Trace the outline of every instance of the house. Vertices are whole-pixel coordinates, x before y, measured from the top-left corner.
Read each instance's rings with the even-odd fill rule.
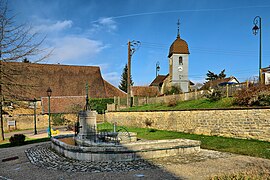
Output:
[[[266,85],[270,84],[270,65],[269,67],[263,68],[262,67],[260,72],[261,74],[262,82],[265,86]]]
[[[12,62],[1,62],[3,74],[9,74],[9,76],[2,76],[3,83],[2,88],[5,101],[13,101],[13,100],[33,102],[34,99],[41,102],[42,113],[48,113],[48,103],[47,90],[49,86],[52,91],[50,99],[50,107],[51,113],[74,113],[84,108],[86,103],[86,84],[88,84],[88,91],[89,99],[94,98],[111,98],[115,96],[126,97],[126,93],[125,93],[112,85],[102,78],[100,68],[95,66],[77,66],[53,64],[40,64],[34,63]]]
[[[107,98],[116,96],[125,97],[126,93],[122,91],[115,87],[102,78],[100,68],[96,66],[74,66],[70,65],[48,64],[29,63],[17,62],[2,62],[3,69],[4,73],[12,72],[9,77],[3,77],[3,82],[7,82],[9,85],[3,84],[2,86],[5,99],[27,100],[31,100],[35,99],[39,100],[43,97],[47,97],[47,92],[46,92],[49,86],[52,91],[52,96],[64,97],[79,96],[86,96],[85,88],[87,82],[89,86],[88,94],[90,98]]]
[[[62,114],[69,113],[76,113],[84,108],[86,104],[86,96],[52,96],[50,99],[50,113],[58,113]],[[42,113],[44,114],[48,113],[48,97],[42,97],[41,100]]]
[[[220,86],[226,86],[228,83],[228,85],[235,84],[239,84],[239,82],[234,76],[230,76],[230,77],[222,79],[212,80],[214,81],[209,81],[204,84],[201,89],[206,90],[210,89],[214,89]]]

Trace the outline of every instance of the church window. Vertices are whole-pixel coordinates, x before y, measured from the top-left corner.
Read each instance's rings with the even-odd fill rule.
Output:
[[[183,61],[181,55],[179,58],[179,65],[183,65]]]

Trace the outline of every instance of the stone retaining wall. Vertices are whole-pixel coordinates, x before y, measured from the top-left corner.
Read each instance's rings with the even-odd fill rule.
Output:
[[[117,122],[118,125],[141,127],[146,127],[147,123],[152,125],[150,127],[155,129],[176,131],[189,133],[209,135],[215,135],[229,137],[246,138],[250,138],[262,140],[270,141],[270,108],[268,109],[252,109],[218,110],[201,110],[179,111],[167,111],[145,112],[110,112],[106,113],[106,120],[109,122]]]
[[[15,115],[11,117],[7,116],[9,115],[4,115],[3,117],[4,127],[4,131],[8,131],[7,121],[16,121],[17,130],[18,129],[29,129],[34,128],[34,115],[32,114],[22,114],[18,115]],[[44,114],[45,115],[39,114],[36,117],[36,122],[37,128],[44,128],[48,127],[48,115]],[[72,122],[76,122],[77,120],[77,114],[63,114],[63,117],[68,121]],[[97,115],[97,122],[104,122],[104,115],[98,114]],[[11,127],[11,131],[13,128],[14,127]],[[52,121],[51,122],[52,124]]]

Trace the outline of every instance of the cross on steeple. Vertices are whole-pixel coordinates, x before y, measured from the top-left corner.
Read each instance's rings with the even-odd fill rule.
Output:
[[[179,37],[180,39],[180,31],[179,33],[180,29],[180,20],[178,18],[177,27],[178,27],[177,38]]]

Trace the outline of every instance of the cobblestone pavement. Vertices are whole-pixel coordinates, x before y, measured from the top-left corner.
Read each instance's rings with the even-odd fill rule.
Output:
[[[52,150],[50,148],[50,144],[44,144],[36,146],[30,148],[25,151],[27,156],[32,164],[41,167],[54,170],[59,170],[69,172],[90,172],[94,173],[105,172],[115,172],[132,171],[139,170],[152,169],[156,168],[156,166],[149,162],[145,160],[140,160],[129,162],[89,162],[74,160],[64,157],[56,153]]]
[[[154,169],[158,167],[161,167],[172,164],[184,164],[188,163],[204,161],[208,159],[226,158],[234,155],[231,154],[214,151],[202,150],[199,153],[191,155],[186,155],[174,157],[168,157],[160,158],[149,160],[140,160],[129,162],[87,162],[69,159],[60,155],[56,153],[50,149],[50,145],[48,143],[40,145],[29,148],[25,151],[27,156],[32,164],[41,167],[48,169],[64,171],[69,172],[90,172],[94,173],[105,172],[117,172],[130,171],[150,169]]]

